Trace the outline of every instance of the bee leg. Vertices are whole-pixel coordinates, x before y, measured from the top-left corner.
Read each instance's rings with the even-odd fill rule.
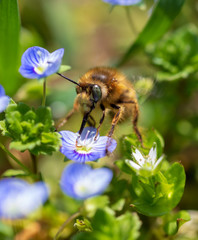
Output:
[[[132,122],[133,124],[133,128],[135,133],[138,138],[138,139],[140,142],[142,146],[143,147],[144,147],[143,144],[143,140],[140,132],[139,131],[138,127],[137,126],[138,119],[139,113],[138,107],[137,103],[135,103],[133,111],[133,118]]]
[[[76,99],[73,106],[73,108],[66,116],[63,120],[59,122],[60,123],[56,126],[55,130],[56,128],[56,131],[60,128],[65,124],[66,124],[66,123],[74,113],[78,110],[79,106],[78,102],[77,101]]]
[[[90,115],[89,116],[89,117],[87,121],[88,125],[94,127],[95,127],[96,123],[95,119]]]
[[[94,140],[96,140],[99,132],[99,130],[104,120],[105,116],[105,108],[103,104],[100,104],[100,107],[103,113],[103,114],[99,122],[99,127],[98,125],[97,130]]]
[[[114,104],[111,104],[111,108],[112,107],[116,109],[118,109],[118,111],[114,116],[112,122],[111,128],[110,131],[109,130],[107,137],[108,135],[108,138],[106,146],[106,154],[109,155],[110,155],[110,152],[108,150],[109,146],[110,146],[112,137],[114,130],[115,127],[119,120],[120,120],[122,113],[123,108]]]
[[[137,137],[140,142],[142,147],[144,147],[143,144],[143,140],[140,132],[139,131],[138,127],[137,126],[138,119],[139,115],[138,105],[136,101],[121,101],[123,102],[119,102],[123,104],[130,103],[134,104],[133,113],[133,120],[132,118],[133,128],[135,133]]]
[[[66,123],[73,114],[74,114],[76,110],[74,107],[66,116],[61,122],[59,122],[58,126],[57,124],[55,128],[56,130],[57,132],[59,128],[61,128],[65,123],[66,125]]]

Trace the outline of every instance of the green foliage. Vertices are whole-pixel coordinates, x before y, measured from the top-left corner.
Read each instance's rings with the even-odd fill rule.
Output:
[[[21,151],[29,150],[31,153],[36,155],[41,154],[52,154],[53,151],[58,151],[61,143],[59,133],[54,132],[53,121],[51,117],[51,110],[46,107],[40,107],[36,110],[30,107],[23,103],[16,104],[12,102],[7,108],[5,114],[5,120],[0,122],[0,128],[3,132],[3,134],[12,138],[12,141],[9,148],[14,148]]]
[[[74,225],[79,231],[84,232],[91,232],[93,230],[90,222],[88,219],[84,218],[83,220],[77,219],[76,218],[76,223]]]
[[[16,81],[17,75],[17,67],[19,51],[19,42],[20,22],[17,1],[18,0],[1,0],[0,3],[0,23],[1,21],[0,28],[0,78],[1,84],[3,84],[7,94],[13,94],[18,86],[19,81]]]
[[[28,176],[29,176],[29,174],[25,174],[23,170],[13,169],[9,169],[5,171],[2,175],[2,177],[20,177],[23,176],[21,177]]]
[[[13,227],[6,224],[0,221],[0,238],[3,240],[9,240],[13,239],[14,231],[13,232]]]
[[[155,175],[149,178],[136,175],[137,174],[132,174],[132,187],[131,191],[134,201],[132,205],[136,210],[142,214],[149,216],[160,216],[165,214],[172,210],[179,202],[183,194],[184,189],[185,185],[185,173],[184,169],[182,165],[178,163],[175,163],[169,167],[166,172],[159,172]]]
[[[67,65],[61,65],[58,72],[61,73],[67,71],[71,69],[71,67]]]
[[[87,233],[83,232],[78,234],[71,239],[74,240],[102,240],[100,239],[107,240],[134,240],[138,238],[139,234],[139,230],[141,223],[139,219],[138,218],[137,214],[133,214],[128,212],[118,217],[115,217],[113,211],[107,208],[103,209],[98,209],[92,221],[93,232]]]
[[[172,214],[173,213],[168,214],[163,217],[164,223],[164,231],[165,231],[167,235],[175,235],[178,231],[179,229],[183,224],[191,219],[189,213],[186,211],[179,211],[179,212]]]
[[[106,207],[107,205],[108,207],[109,202],[109,198],[106,196],[95,196],[97,197],[88,198],[88,199],[84,201],[84,215],[86,215],[88,217],[93,217],[98,208],[101,208],[102,209]]]
[[[159,0],[156,6],[153,10],[151,17],[142,31],[138,36],[136,40],[127,51],[120,61],[117,65],[119,66],[123,64],[130,59],[130,58],[136,51],[144,49],[144,48],[147,44],[155,42],[163,36],[171,25],[176,16],[178,15],[181,10],[185,0]]]
[[[168,35],[162,40],[155,44],[148,46],[147,51],[152,60],[154,64],[160,67],[161,71],[157,75],[157,80],[163,80],[170,81],[177,80],[183,78],[187,78],[191,74],[196,73],[198,69],[198,28],[194,25],[190,24],[182,27],[174,32]]]

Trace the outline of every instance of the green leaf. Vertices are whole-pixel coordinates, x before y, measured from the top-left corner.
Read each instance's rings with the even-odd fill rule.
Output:
[[[179,202],[183,194],[185,185],[185,173],[184,169],[182,165],[178,163],[174,163],[164,174],[160,173],[160,172],[156,175],[151,178],[145,178],[143,182],[141,177],[140,181],[138,176],[132,177],[132,187],[136,197],[132,205],[138,212],[147,216],[160,216],[166,214],[174,208]],[[133,196],[134,198],[134,193]]]
[[[105,208],[109,203],[109,199],[108,197],[104,195],[105,196],[98,196],[91,198],[88,199],[84,201],[84,205],[85,215],[88,217],[93,217],[98,208],[104,209],[102,208]]]
[[[128,166],[129,165],[124,162],[126,161],[120,160],[116,161],[115,160],[115,165],[123,172],[128,173],[126,174],[131,174],[131,168]]]
[[[51,112],[50,108],[46,107],[40,107],[36,110],[32,108],[32,109],[28,106],[23,103],[16,104],[14,103],[10,103],[5,112],[5,120],[0,123],[0,127],[3,131],[3,134],[8,136],[12,138],[12,140],[10,144],[10,148],[14,148],[20,151],[28,150],[32,153],[36,155],[41,154],[52,154],[52,152],[59,150],[61,143],[61,135],[54,131],[54,123],[52,119]]]
[[[18,64],[19,40],[20,22],[18,9],[17,0],[1,0],[0,3],[0,59],[0,78],[1,83],[4,87],[8,95],[13,94],[18,86],[17,76],[18,72]]]
[[[58,73],[61,73],[67,71],[71,69],[71,66],[65,65],[61,65],[59,69]]]
[[[174,214],[172,213],[165,216],[164,217],[163,219],[165,223],[164,224],[164,231],[165,231],[167,235],[174,235],[178,232],[179,228],[186,222],[191,220],[190,215],[187,211],[179,211],[179,212]]]
[[[3,223],[4,222],[0,221],[0,236],[2,240],[5,239],[13,239],[14,235],[13,227]],[[8,237],[10,238],[5,238],[5,236]]]
[[[93,218],[92,223],[93,231],[89,233],[80,233],[73,237],[72,240],[105,240],[134,240],[138,238],[139,236],[139,231],[141,224],[141,223],[136,213],[133,214],[128,212],[116,218],[109,209],[105,208],[106,209],[98,209],[94,217]]]
[[[146,25],[136,40],[127,51],[121,59],[117,66],[120,66],[127,62],[136,51],[144,49],[144,48],[147,44],[155,42],[163,36],[170,27],[174,20],[181,10],[185,0],[159,0],[156,6],[153,10],[152,14]]]
[[[16,169],[18,170],[14,169],[9,169],[5,171],[2,175],[2,177],[14,177],[18,176],[16,177],[25,176],[29,176],[29,174],[25,174],[23,170],[20,170]]]
[[[125,202],[125,200],[126,199],[122,198],[120,199],[110,207],[115,211],[121,211],[123,209]]]
[[[149,129],[145,130],[141,130],[141,132],[143,139],[143,148],[141,145],[135,133],[123,136],[121,140],[121,151],[124,158],[131,159],[132,149],[132,147],[136,147],[141,152],[145,155],[148,155],[149,152],[152,147],[154,142],[157,144],[157,156],[158,158],[162,155],[164,146],[164,141],[162,137],[158,131],[154,129],[149,130]]]
[[[160,70],[157,74],[156,80],[160,81],[164,80],[169,81],[174,81],[180,79],[187,78],[191,74],[196,73],[198,69],[198,30],[196,26],[192,24],[187,25],[183,26],[167,36],[156,44],[149,45],[147,48],[147,52],[150,58],[154,64],[160,68]]]

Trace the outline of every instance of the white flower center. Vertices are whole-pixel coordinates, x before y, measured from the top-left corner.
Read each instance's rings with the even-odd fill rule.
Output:
[[[81,137],[77,138],[77,142],[76,149],[77,152],[86,154],[91,152],[92,148],[93,145],[95,141],[94,140],[94,136],[92,136],[88,138],[88,136],[90,132],[91,131],[87,131],[86,135],[84,139],[81,139]]]
[[[42,63],[40,63],[39,66],[35,67],[34,70],[37,74],[43,74],[46,70],[48,66],[48,63],[46,62]]]
[[[75,185],[75,190],[78,194],[79,195],[82,197],[86,196],[93,193],[93,188],[89,181],[78,181]]]

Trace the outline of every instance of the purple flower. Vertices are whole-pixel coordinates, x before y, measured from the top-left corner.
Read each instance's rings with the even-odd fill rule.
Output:
[[[34,184],[30,184],[24,181],[24,180],[13,178],[8,178],[0,180],[0,218],[11,219],[23,218],[35,210],[47,200],[49,193],[48,194],[48,189],[44,183],[42,182],[38,182]]]
[[[62,58],[64,53],[64,49],[59,49],[51,53],[49,53],[46,49],[39,47],[35,46],[30,48],[25,51],[22,57],[21,62],[21,66],[19,70],[22,76],[32,79],[40,79],[48,76],[58,71],[61,64]]]
[[[116,147],[117,144],[115,140],[107,137],[105,136],[100,137],[98,134],[97,139],[95,139],[96,132],[96,128],[90,127],[85,127],[81,135],[78,134],[80,133],[74,133],[70,131],[61,131],[60,133],[62,136],[62,146],[60,150],[68,159],[83,163],[87,161],[93,161],[103,157],[106,156],[106,147],[108,151],[109,152],[113,152]]]
[[[89,198],[98,195],[102,194],[109,184],[112,178],[113,174],[111,170],[107,168],[92,169],[89,165],[77,163],[72,163],[67,166],[64,170],[62,174],[60,185],[63,192],[73,198],[81,200]]]
[[[4,111],[7,107],[10,101],[10,97],[5,95],[5,91],[2,85],[0,85],[0,113]]]
[[[113,5],[122,5],[126,6],[129,5],[133,5],[138,4],[142,2],[142,0],[102,0],[105,2],[109,3]]]

